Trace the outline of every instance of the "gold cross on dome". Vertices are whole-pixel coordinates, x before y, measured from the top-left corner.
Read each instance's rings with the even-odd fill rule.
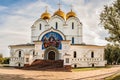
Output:
[[[46,10],[47,13],[48,7],[49,6],[45,6]]]
[[[59,0],[58,7],[59,5],[59,10],[61,6],[62,5],[60,1],[61,0]]]
[[[73,5],[72,4],[70,6],[72,12],[73,8]]]

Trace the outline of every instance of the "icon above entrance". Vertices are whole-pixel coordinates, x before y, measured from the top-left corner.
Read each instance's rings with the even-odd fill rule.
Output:
[[[62,49],[62,45],[61,42],[63,39],[61,35],[59,33],[51,31],[51,32],[46,33],[42,38],[41,42],[42,41],[43,42],[42,47],[42,49],[45,49],[49,47],[50,46],[56,47],[58,49]]]

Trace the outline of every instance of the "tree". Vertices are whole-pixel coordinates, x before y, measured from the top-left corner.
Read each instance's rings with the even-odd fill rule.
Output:
[[[105,49],[105,59],[107,60],[107,64],[120,64],[120,49],[119,45],[112,45],[108,44]]]
[[[9,64],[9,60],[11,59],[7,58],[4,58],[3,64]]]
[[[0,58],[3,58],[3,56],[1,52],[0,54]]]
[[[100,19],[102,24],[107,31],[108,29],[108,31],[110,35],[110,36],[105,39],[108,40],[110,42],[115,43],[113,44],[118,44],[120,47],[120,0],[115,1],[111,6],[105,6],[104,9],[100,15]]]
[[[106,46],[104,53],[105,51],[105,59],[107,60],[107,64],[112,64],[112,60],[110,55],[113,54],[110,52],[112,52],[111,48],[112,49],[110,45],[108,43],[107,48]]]
[[[4,61],[4,59],[2,58],[0,58],[0,63],[1,65]]]

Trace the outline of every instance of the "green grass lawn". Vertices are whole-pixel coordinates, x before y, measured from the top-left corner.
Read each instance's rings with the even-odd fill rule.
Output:
[[[120,74],[116,74],[118,75],[113,75],[107,78],[104,79],[106,80],[120,80]]]
[[[73,72],[76,71],[74,72],[79,71],[86,71],[95,70],[102,69],[111,68],[111,66],[108,66],[104,67],[98,67],[86,68],[73,68],[72,70]]]

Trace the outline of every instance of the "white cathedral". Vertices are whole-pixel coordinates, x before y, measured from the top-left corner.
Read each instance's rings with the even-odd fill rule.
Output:
[[[9,46],[10,50],[10,66],[20,67],[24,67],[26,65],[30,65],[36,60],[50,60],[54,61],[59,60],[63,60],[63,64],[64,66],[79,67],[100,67],[105,66],[106,62],[104,59],[104,46],[93,45],[83,44],[82,37],[83,39],[82,28],[82,24],[74,11],[71,9],[71,11],[66,14],[59,8],[51,17],[50,13],[47,10],[43,13],[42,13],[40,18],[34,22],[34,23],[31,27],[31,43],[28,44],[12,45]]]

